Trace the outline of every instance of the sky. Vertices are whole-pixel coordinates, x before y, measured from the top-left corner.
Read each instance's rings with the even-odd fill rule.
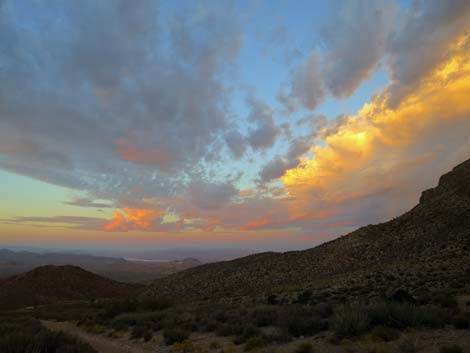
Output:
[[[420,192],[437,184],[439,176],[470,157],[470,0],[365,1],[355,0],[329,1],[94,1],[26,1],[0,0],[0,244],[71,248],[142,249],[192,246],[270,250],[306,249],[368,224],[381,222],[400,215],[418,202]]]

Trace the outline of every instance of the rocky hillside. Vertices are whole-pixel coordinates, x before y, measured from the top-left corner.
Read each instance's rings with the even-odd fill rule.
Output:
[[[49,265],[36,268],[29,272],[14,276],[0,281],[0,307],[9,307],[24,306],[44,304],[67,300],[86,300],[94,298],[106,298],[123,297],[136,294],[141,286],[126,284],[107,279],[74,266],[57,266]]]
[[[169,276],[155,282],[144,295],[151,296],[170,295],[186,299],[206,299],[245,297],[264,297],[275,295],[285,299],[306,291],[314,298],[331,297],[339,301],[346,296],[374,296],[395,288],[405,288],[412,292],[423,290],[433,291],[448,286],[461,287],[470,281],[470,178],[470,159],[440,178],[438,186],[423,193],[417,206],[403,215],[385,223],[366,226],[330,242],[308,250],[283,253],[264,253],[229,261],[204,265]]]

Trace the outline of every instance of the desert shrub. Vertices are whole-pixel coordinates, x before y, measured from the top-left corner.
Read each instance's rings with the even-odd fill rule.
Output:
[[[398,344],[398,347],[401,353],[415,353],[417,349],[415,343],[411,340],[407,338],[408,339],[405,339]]]
[[[261,348],[261,347],[265,346],[265,342],[262,337],[258,336],[254,337],[253,337],[248,340],[245,345],[244,348],[245,351],[251,351],[255,349]]]
[[[278,313],[275,307],[265,306],[261,306],[263,307],[258,307],[254,309],[252,313],[252,317],[253,321],[256,326],[261,327],[275,324],[277,320],[278,317]]]
[[[171,329],[164,329],[163,334],[164,340],[167,345],[170,345],[174,343],[181,342],[185,340],[189,337],[189,332],[186,330],[177,328],[173,328]]]
[[[128,313],[137,311],[137,306],[138,304],[136,300],[131,299],[126,299],[118,300],[120,299],[110,300],[104,303],[103,308],[104,310],[101,315],[104,318],[113,318],[118,315],[124,313]]]
[[[462,348],[460,346],[453,344],[455,345],[448,345],[440,347],[439,353],[462,353],[464,352]]]
[[[453,309],[457,309],[458,307],[458,303],[455,297],[448,294],[442,293],[435,297],[434,302],[438,305],[444,308]]]
[[[370,324],[370,320],[367,312],[365,308],[359,305],[343,304],[336,308],[334,315],[333,322],[333,327],[335,331],[336,335],[341,337],[354,336],[358,335],[362,333],[368,329]]]
[[[162,322],[165,317],[164,313],[158,312],[152,312],[148,313],[131,313],[121,314],[115,317],[110,323],[111,327],[115,329],[125,329],[132,326],[142,326],[151,327],[156,330],[159,330],[162,326]]]
[[[327,321],[318,318],[312,317],[314,318],[298,319],[300,320],[291,319],[287,324],[287,330],[291,335],[295,337],[304,336],[310,336],[322,331],[328,329],[328,325]]]
[[[244,327],[242,332],[235,337],[234,342],[236,344],[240,344],[244,343],[251,338],[260,335],[260,330],[256,327],[249,325],[249,326]]]
[[[267,304],[272,305],[276,305],[280,302],[279,301],[276,295],[272,294],[267,297]]]
[[[417,303],[416,302],[416,300],[410,293],[403,289],[400,289],[396,291],[390,296],[390,300],[392,301],[401,302],[401,303],[405,302],[413,304]]]
[[[215,331],[217,336],[222,336],[222,337],[234,335],[237,330],[232,325],[228,324],[220,324]]]
[[[180,328],[191,331],[196,331],[198,326],[196,321],[196,317],[191,313],[187,311],[173,311],[171,312],[167,312],[164,319],[162,324],[164,328]]]
[[[322,318],[329,318],[333,313],[333,308],[330,304],[324,303],[319,303],[321,304],[317,304],[314,309],[316,314]]]
[[[153,336],[151,332],[149,331],[151,330],[146,330],[144,333],[142,338],[143,338],[145,342],[147,342],[151,340]]]
[[[309,342],[301,342],[296,348],[294,352],[297,353],[312,353],[314,352],[313,345]]]
[[[144,338],[145,341],[149,341],[152,337],[152,334],[148,327],[141,326],[134,326],[131,332],[131,338],[133,339]]]
[[[376,326],[385,326],[402,329],[404,328],[421,326],[432,327],[441,327],[450,319],[446,313],[440,309],[429,306],[425,307],[421,307],[405,302],[400,302],[386,301],[373,304],[369,307],[368,312],[372,325]]]
[[[286,343],[292,341],[292,335],[284,329],[280,328],[276,328],[275,330],[268,333],[263,334],[264,338],[267,343],[277,343],[275,344]]]
[[[57,333],[52,332],[44,328],[37,320],[26,318],[8,318],[2,317],[0,320],[0,352],[5,353],[97,353],[94,349],[86,343],[77,338],[61,332]]]
[[[209,346],[210,349],[213,350],[221,349],[222,348],[222,344],[220,342],[216,341],[212,341]]]
[[[462,315],[458,315],[454,320],[453,324],[456,329],[470,329],[470,315],[468,314],[460,314]]]
[[[447,310],[432,306],[427,306],[423,307],[417,307],[416,324],[418,326],[422,326],[436,328],[440,328],[447,324],[452,324],[452,316]]]
[[[401,328],[415,326],[416,320],[417,322],[416,306],[410,303],[402,302],[385,301],[383,302],[376,303],[369,308],[368,312],[372,325],[382,325],[397,328]]]
[[[311,300],[312,296],[312,291],[308,290],[306,290],[304,291],[298,295],[297,300],[297,302],[303,304],[307,303]]]
[[[212,332],[216,330],[218,326],[217,321],[212,320],[208,320],[203,326],[202,324],[201,330],[204,332]]]
[[[291,335],[295,337],[302,336],[309,336],[324,330],[328,329],[328,322],[325,320],[318,317],[312,307],[293,305],[292,306],[284,307],[280,310],[278,316],[279,316],[278,325],[285,330]]]
[[[400,333],[401,332],[396,329],[383,326],[378,326],[373,329],[371,333],[372,336],[384,341],[387,342],[396,340],[400,338]]]
[[[166,309],[172,306],[173,303],[172,303],[171,299],[163,297],[159,297],[161,298],[150,298],[144,299],[138,302],[138,307],[140,310],[147,311],[158,311]]]
[[[392,352],[391,348],[387,345],[382,343],[375,343],[366,347],[365,352],[368,353],[392,353]]]
[[[183,342],[179,342],[172,345],[171,348],[171,352],[178,353],[199,353],[200,351],[194,344],[192,341],[188,340],[184,340]]]

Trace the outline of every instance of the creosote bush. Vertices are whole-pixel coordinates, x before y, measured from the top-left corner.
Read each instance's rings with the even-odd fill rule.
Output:
[[[314,351],[314,349],[312,343],[308,342],[303,342],[299,344],[295,350],[294,353],[313,353]]]
[[[370,319],[368,314],[364,307],[359,305],[354,305],[347,303],[340,306],[336,308],[333,320],[333,327],[337,335],[341,337],[355,336],[360,334],[364,332],[369,328],[370,324]]]
[[[455,345],[450,345],[442,346],[439,351],[441,353],[464,353],[464,351],[460,346],[453,344]]]
[[[30,318],[8,317],[0,317],[0,352],[3,353],[97,353],[94,349],[86,343],[77,338],[61,332],[52,332],[43,327],[39,321]]]
[[[181,329],[177,328],[173,328],[171,329],[164,329],[163,334],[164,340],[167,345],[170,345],[175,343],[182,342],[188,338],[190,333],[186,330]]]

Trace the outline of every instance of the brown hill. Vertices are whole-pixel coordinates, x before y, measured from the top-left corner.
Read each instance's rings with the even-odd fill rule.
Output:
[[[181,260],[163,261],[143,261],[136,259],[129,259],[100,256],[96,256],[84,254],[58,253],[37,253],[26,251],[17,252],[6,249],[0,249],[0,278],[3,278],[29,271],[39,266],[52,265],[71,265],[80,267],[86,270],[117,281],[133,283],[145,283],[179,271],[200,265],[200,261],[190,258]]]
[[[105,298],[122,297],[135,294],[141,286],[126,284],[107,279],[87,271],[75,266],[60,266],[49,265],[35,268],[29,272],[21,274],[5,279],[0,282],[0,307],[13,307],[45,304],[67,300],[79,300],[97,298]]]
[[[423,193],[417,206],[403,215],[388,222],[364,227],[337,239],[308,250],[282,253],[263,253],[225,262],[204,265],[178,273],[156,281],[146,292],[147,296],[169,295],[186,299],[220,298],[249,297],[265,297],[274,293],[283,300],[290,300],[301,292],[308,291],[314,300],[329,297],[340,302],[345,297],[380,295],[393,289],[404,288],[413,293],[421,291],[438,291],[447,287],[464,288],[470,281],[470,194],[470,159],[440,178],[438,186]]]

